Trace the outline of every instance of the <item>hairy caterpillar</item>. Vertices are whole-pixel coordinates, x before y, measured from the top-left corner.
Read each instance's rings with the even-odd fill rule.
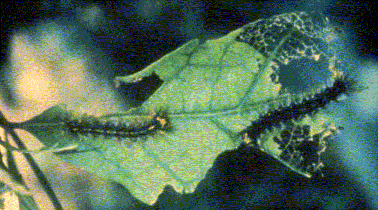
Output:
[[[166,112],[158,112],[148,120],[141,122],[123,122],[112,120],[105,120],[89,116],[84,116],[79,118],[67,120],[65,123],[66,128],[71,132],[75,134],[87,135],[91,134],[95,136],[102,136],[109,137],[126,138],[135,143],[139,138],[150,136],[154,134],[159,131],[163,131],[168,130],[169,126],[169,120]]]
[[[332,86],[326,88],[312,95],[309,95],[298,102],[291,102],[289,105],[280,107],[274,110],[270,110],[265,114],[261,116],[249,126],[240,133],[245,143],[257,145],[257,141],[258,137],[266,131],[271,129],[275,127],[279,127],[281,124],[285,124],[292,120],[296,121],[307,115],[315,114],[318,111],[323,108],[332,101],[337,101],[340,97],[344,95],[348,95],[354,92],[361,90],[361,88],[356,85],[358,83],[354,80],[346,77],[341,74],[335,77],[335,80]]]

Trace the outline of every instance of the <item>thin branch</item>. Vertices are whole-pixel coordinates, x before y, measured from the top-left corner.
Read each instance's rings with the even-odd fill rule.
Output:
[[[64,151],[70,150],[74,150],[79,146],[77,145],[73,145],[61,148],[57,148],[59,143],[57,143],[51,147],[44,147],[40,149],[32,150],[25,150],[15,147],[14,147],[7,142],[1,141],[1,137],[0,139],[0,145],[10,151],[16,151],[22,153],[36,154],[46,152],[58,153]]]
[[[38,165],[34,160],[32,156],[29,153],[25,153],[23,154],[27,161],[33,169],[38,180],[41,184],[45,192],[52,202],[53,205],[56,210],[63,210],[63,208],[55,194],[52,187],[45,176],[44,175],[42,171]],[[27,150],[27,149],[23,143],[14,131],[13,129],[9,127],[5,127],[5,131],[10,134],[12,138],[19,148],[23,150]]]

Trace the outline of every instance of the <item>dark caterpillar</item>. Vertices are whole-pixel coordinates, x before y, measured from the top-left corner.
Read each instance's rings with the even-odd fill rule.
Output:
[[[66,128],[71,132],[75,134],[87,135],[90,134],[97,136],[113,137],[126,138],[132,141],[132,142],[136,142],[139,138],[149,136],[154,134],[159,131],[168,130],[169,126],[169,120],[165,112],[158,112],[149,120],[143,122],[131,123],[121,122],[117,122],[113,120],[102,120],[94,117],[88,116],[81,117],[76,119],[67,120],[65,123]]]
[[[257,141],[258,137],[266,131],[279,126],[282,124],[286,124],[290,121],[295,120],[295,121],[299,120],[305,116],[308,115],[314,114],[318,111],[323,108],[332,101],[337,101],[340,96],[344,95],[348,95],[354,92],[361,90],[361,88],[356,85],[358,83],[354,80],[346,77],[342,75],[337,76],[332,86],[328,87],[312,96],[305,98],[299,102],[293,102],[287,106],[281,107],[275,110],[270,110],[265,114],[261,116],[249,126],[240,133],[245,143],[255,145],[257,146]]]

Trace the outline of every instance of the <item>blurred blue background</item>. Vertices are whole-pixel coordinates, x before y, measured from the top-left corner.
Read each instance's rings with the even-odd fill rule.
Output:
[[[323,157],[325,167],[323,171],[325,177],[316,177],[310,180],[300,177],[265,155],[249,149],[226,152],[217,159],[216,163],[194,193],[181,196],[168,187],[154,207],[165,209],[249,209],[253,208],[272,209],[378,209],[377,151],[378,145],[378,90],[378,51],[374,40],[378,40],[377,12],[375,10],[378,6],[374,1],[272,1],[204,1],[199,0],[177,1],[164,0],[114,1],[46,1],[10,1],[1,4],[2,68],[0,74],[2,106],[14,108],[18,106],[18,98],[7,67],[11,64],[12,38],[18,34],[25,34],[30,37],[32,43],[41,43],[50,32],[56,34],[56,39],[63,43],[59,51],[74,57],[84,56],[83,60],[89,60],[89,69],[96,79],[104,81],[110,88],[114,77],[127,75],[140,70],[181,45],[195,38],[203,40],[219,37],[248,23],[258,19],[293,11],[320,11],[344,31],[345,37],[335,45],[341,58],[353,68],[344,70],[349,74],[356,77],[369,89],[342,102],[329,107],[337,121],[346,128],[333,142],[329,142],[327,151]],[[152,77],[133,85],[125,85],[113,90],[123,109],[139,105],[157,88],[160,82],[157,78]],[[303,71],[307,66],[299,66],[303,69],[297,74],[280,75],[284,81],[288,81],[295,76],[299,76],[298,83],[293,85],[306,90],[326,82],[313,71]],[[78,208],[109,209],[129,209],[128,203],[121,202],[125,195],[114,193],[114,203],[99,207],[92,203],[79,206]],[[182,198],[176,203],[172,203],[173,198]],[[284,84],[290,89],[291,84]]]

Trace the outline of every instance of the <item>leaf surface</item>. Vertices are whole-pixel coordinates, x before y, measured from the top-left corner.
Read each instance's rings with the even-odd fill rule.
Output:
[[[190,41],[139,72],[129,76],[116,78],[118,82],[134,82],[154,73],[163,81],[162,86],[147,100],[140,107],[121,113],[101,117],[100,120],[125,121],[130,123],[148,118],[151,112],[162,110],[167,112],[171,129],[163,133],[158,133],[135,143],[130,147],[125,146],[126,138],[121,144],[118,138],[111,138],[70,135],[65,127],[64,120],[71,114],[57,105],[22,125],[49,147],[59,142],[61,147],[77,144],[81,146],[73,150],[57,153],[65,160],[94,173],[122,183],[137,198],[149,204],[154,203],[166,184],[174,187],[176,191],[192,192],[203,178],[219,154],[227,150],[237,148],[242,142],[240,132],[268,108],[278,106],[282,103],[298,100],[299,96],[288,94],[279,94],[281,86],[277,81],[272,81],[272,75],[276,75],[278,63],[284,65],[295,59],[304,57],[318,60],[320,55],[329,56],[323,46],[320,50],[321,44],[326,44],[319,33],[320,28],[314,23],[308,13],[296,12],[259,20],[234,31],[223,37],[200,44],[198,40]],[[306,176],[311,176],[308,172],[298,167],[297,161],[301,161],[301,157],[282,157],[285,148],[273,136],[279,136],[285,128],[278,128],[263,135],[261,149],[279,160],[292,169]],[[325,132],[328,120],[318,114],[315,118],[306,118],[298,124],[303,125],[311,125],[310,135]],[[38,129],[38,124],[45,129]],[[45,123],[51,122],[49,127]]]

